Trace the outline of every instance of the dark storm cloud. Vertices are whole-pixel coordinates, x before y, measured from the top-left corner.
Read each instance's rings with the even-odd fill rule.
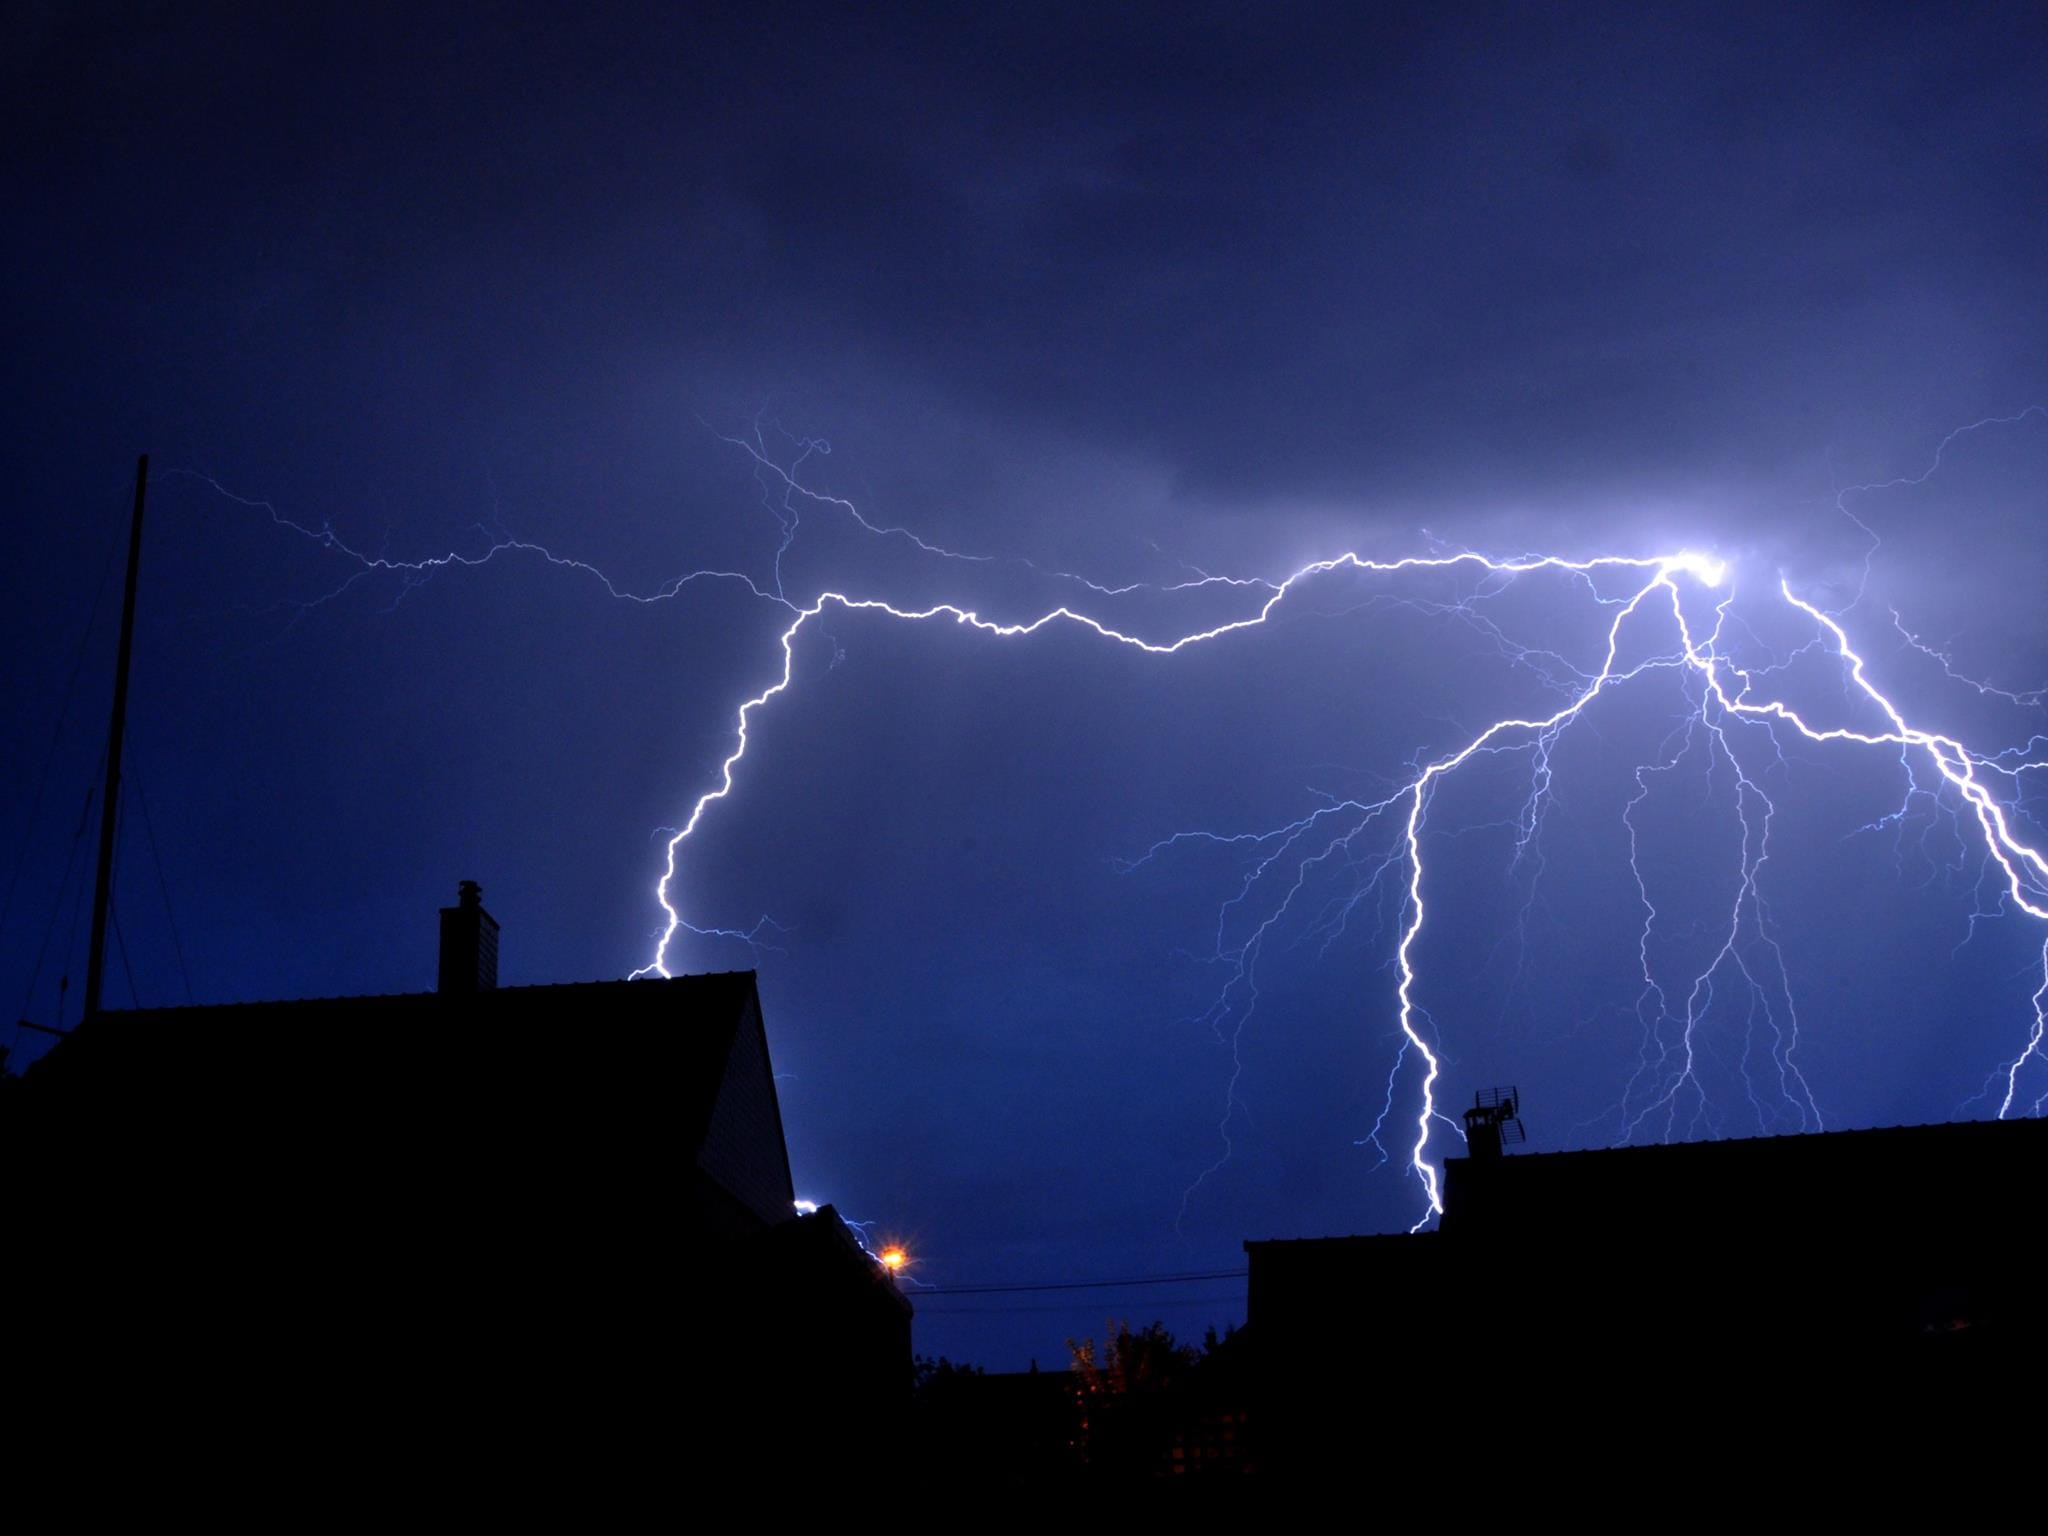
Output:
[[[542,539],[643,589],[694,566],[767,570],[776,533],[749,463],[717,439],[760,418],[765,442],[885,525],[1118,581],[1187,566],[1276,574],[1332,548],[1714,546],[1766,595],[1779,569],[1845,600],[1864,575],[1867,536],[1835,504],[1839,487],[1921,474],[1950,429],[2044,399],[2048,26],[2026,11],[1658,7],[15,7],[0,48],[10,499],[1,642],[15,660],[4,721],[10,800],[0,848],[28,840],[28,896],[1,934],[10,984],[25,986],[58,896],[98,695],[75,706],[53,777],[64,814],[27,815],[135,447],[399,558],[479,546],[478,524]],[[800,1182],[857,1213],[903,1221],[968,1280],[1231,1262],[1243,1237],[1388,1225],[1412,1218],[1413,1194],[1355,1146],[1389,1070],[1383,928],[1322,949],[1298,935],[1247,1040],[1235,1160],[1171,1231],[1181,1193],[1217,1153],[1226,1058],[1196,1017],[1214,970],[1193,965],[1233,871],[1200,860],[1116,876],[1111,863],[1184,826],[1262,826],[1395,773],[1517,695],[1485,644],[1342,581],[1310,593],[1271,635],[1169,669],[1066,635],[1004,649],[948,630],[835,618],[799,649],[798,687],[764,719],[744,789],[692,849],[696,917],[732,923],[769,910],[795,928],[760,958]],[[456,877],[483,877],[520,982],[618,973],[642,961],[660,827],[709,782],[785,617],[729,583],[653,608],[614,604],[588,578],[502,561],[413,589],[372,582],[287,624],[293,603],[331,591],[350,570],[192,479],[166,477],[148,556],[135,739],[197,988],[204,997],[417,988],[430,976],[430,911]],[[1861,838],[1888,787],[1832,760],[1797,761],[1806,819],[1786,818],[1787,922],[1818,937],[1798,984],[1861,1032],[1814,1032],[1852,1121],[1948,1114],[2007,1038],[1990,1027],[1953,1049],[1925,1020],[1955,1012],[2010,1023],[2006,981],[2030,959],[1963,934],[1937,839]],[[1552,895],[1514,972],[1511,905],[1482,834],[1432,973],[1484,980],[1431,1003],[1461,1033],[1460,1073],[1520,1072],[1562,1145],[1610,1099],[1629,893],[1603,863],[1625,787],[1606,748],[1654,738],[1662,717],[1602,720],[1573,763]],[[1852,494],[1843,503],[1882,540],[1857,634],[1935,714],[2001,741],[2031,728],[1999,703],[1952,689],[1887,626],[1896,601],[1963,669],[2026,687],[2045,674],[2039,537],[2048,420],[1960,438],[1928,485]],[[964,592],[995,607],[1064,589],[1018,564],[920,560],[818,508],[788,566],[792,590],[862,582],[921,600]],[[965,1325],[939,1342],[1010,1364],[1093,1322],[1079,1317]],[[175,976],[166,932],[135,921],[140,986]],[[738,949],[693,952],[691,966],[749,963]]]
[[[1433,21],[1390,15],[1292,27],[1263,12],[1072,29],[1053,48],[996,35],[910,68],[813,53],[800,120],[779,123],[769,149],[731,161],[722,189],[761,224],[779,302],[848,330],[993,409],[1154,450],[1203,493],[1238,498],[1424,484],[1441,495],[1447,460],[1470,489],[1768,471],[1833,435],[1845,376],[1861,380],[1860,408],[1896,408],[1920,388],[2002,404],[2038,365],[2041,337],[2029,303],[2047,208],[2043,129],[2025,105],[2040,37],[1913,27],[1864,14],[1725,17],[1700,32],[1617,16],[1562,30],[1551,12],[1504,11]]]
[[[664,348],[706,354],[761,388],[804,382],[810,354],[832,375],[878,369],[1000,419],[1154,453],[1204,497],[1258,501],[1289,493],[1474,492],[1772,473],[1835,438],[1843,412],[1911,413],[1925,394],[1987,412],[2023,391],[2043,341],[2031,296],[2048,213],[2048,144],[2026,97],[2042,62],[2040,28],[1986,15],[1942,25],[1907,13],[1700,14],[1696,28],[1616,13],[1569,24],[1541,8],[1323,14],[1179,7],[1164,15],[937,14],[915,23],[794,14],[607,18],[572,36],[536,18],[350,25],[111,30],[70,19],[24,53],[16,135],[84,225],[58,231],[90,264],[136,213],[185,237],[166,265],[223,307],[306,306],[332,323],[397,324],[430,303],[447,316],[448,384],[484,399],[594,343],[627,367]]]

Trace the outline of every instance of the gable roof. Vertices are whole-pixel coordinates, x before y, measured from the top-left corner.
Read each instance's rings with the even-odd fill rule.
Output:
[[[579,1114],[659,1114],[665,1139],[691,1159],[701,1151],[737,1041],[741,1068],[766,1096],[779,1156],[782,1131],[752,971],[667,978],[505,988],[459,997],[420,993],[108,1011],[74,1030],[0,1093],[0,1120],[36,1123],[62,1142],[114,1126],[127,1133],[172,1120],[188,1126],[253,1119],[285,1123],[349,1117],[367,1123],[390,1111],[491,1119],[494,1111],[529,1111],[558,1124]]]

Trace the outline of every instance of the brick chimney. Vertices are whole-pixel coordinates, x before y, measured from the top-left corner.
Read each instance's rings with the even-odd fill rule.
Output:
[[[459,884],[459,905],[440,909],[440,943],[437,991],[444,995],[468,995],[497,988],[499,924],[481,907],[479,883],[465,879]]]

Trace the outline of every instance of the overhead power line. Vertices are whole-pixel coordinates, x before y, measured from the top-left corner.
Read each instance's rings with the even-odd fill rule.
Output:
[[[1065,1303],[1030,1302],[1022,1303],[1012,1302],[993,1305],[951,1305],[924,1310],[921,1315],[929,1319],[975,1316],[1010,1316],[1030,1314],[1044,1314],[1073,1316],[1084,1303],[1076,1301]],[[1242,1305],[1243,1296],[1235,1294],[1147,1299],[1142,1305],[1143,1314],[1168,1313],[1207,1307],[1236,1308]]]
[[[977,1295],[1144,1287],[1241,1278],[1249,1274],[1247,1269],[1181,1273],[1113,1279],[1012,1284],[925,1286],[912,1292],[912,1298],[943,1295]]]

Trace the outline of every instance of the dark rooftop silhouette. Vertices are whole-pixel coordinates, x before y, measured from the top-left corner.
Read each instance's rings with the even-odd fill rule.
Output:
[[[1726,1446],[1768,1382],[1794,1383],[1806,1409],[1880,1445],[1935,1432],[1928,1408],[1939,1401],[1950,1434],[1985,1430],[2004,1381],[2033,1373],[2048,1346],[2036,1278],[2036,1208],[2048,1165],[2048,1122],[1964,1122],[1808,1135],[1513,1155],[1494,1149],[1445,1163],[1445,1208],[1436,1232],[1249,1242],[1248,1326],[1260,1360],[1258,1423],[1269,1465],[1305,1475],[1341,1462],[1346,1444],[1396,1425],[1457,1422],[1459,1451],[1502,1466],[1541,1464],[1593,1439],[1610,1460],[1673,1443]],[[1973,1465],[1995,1438],[1951,1450]],[[1376,1382],[1372,1391],[1333,1395],[1331,1382]]]
[[[494,987],[495,928],[469,884],[460,907],[444,910],[441,992],[101,1012],[15,1078],[0,1079],[0,1142],[9,1168],[8,1228],[16,1253],[35,1255],[34,1330],[11,1362],[48,1389],[50,1410],[95,1423],[116,1383],[124,1414],[162,1394],[159,1435],[182,1456],[289,1457],[371,1456],[385,1473],[445,1466],[451,1422],[467,1447],[492,1439],[558,1474],[625,1485],[658,1467],[677,1426],[646,1401],[653,1384],[697,1383],[727,1414],[688,1433],[730,1457],[759,1453],[745,1386],[772,1381],[779,1455],[814,1441],[822,1465],[889,1434],[908,1401],[909,1305],[831,1208],[799,1217],[753,972],[511,988]],[[221,1402],[202,1426],[189,1418],[193,1393]]]

